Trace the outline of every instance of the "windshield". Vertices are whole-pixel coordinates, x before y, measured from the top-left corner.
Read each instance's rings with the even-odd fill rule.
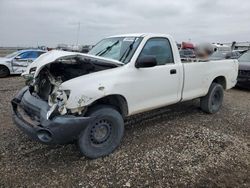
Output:
[[[12,58],[19,54],[21,52],[17,51],[15,52],[14,52],[10,54],[9,53],[6,57],[5,55],[5,58]]]
[[[135,51],[139,45],[142,39],[142,37],[114,37],[112,38],[107,38],[103,40],[98,43],[90,50],[88,54],[100,56],[120,61],[126,64],[127,63],[130,61]]]
[[[237,60],[240,62],[249,62],[250,64],[250,51],[249,51],[245,53]]]

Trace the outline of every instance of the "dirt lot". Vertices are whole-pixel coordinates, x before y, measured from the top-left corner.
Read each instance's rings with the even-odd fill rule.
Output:
[[[59,146],[47,146],[31,141],[15,127],[11,120],[10,101],[13,96],[24,84],[23,80],[19,77],[12,77],[0,80],[0,187],[105,187],[186,187],[250,187],[250,92],[236,89],[226,92],[224,105],[220,112],[214,115],[208,115],[200,111],[197,100],[167,108],[157,110],[131,118],[127,120],[125,136],[121,145],[114,153],[107,157],[95,160],[91,160],[81,157],[75,145]]]

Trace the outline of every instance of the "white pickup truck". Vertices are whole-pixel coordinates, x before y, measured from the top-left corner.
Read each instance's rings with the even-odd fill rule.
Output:
[[[223,99],[223,91],[235,87],[238,71],[238,60],[233,60],[194,62],[181,62],[178,50],[174,39],[170,35],[154,34],[130,34],[109,37],[102,40],[87,54],[58,51],[51,51],[41,56],[31,64],[23,75],[27,80],[28,85],[19,92],[12,101],[13,117],[15,124],[34,139],[47,144],[63,144],[77,140],[81,153],[90,158],[96,158],[107,155],[117,148],[123,136],[124,128],[124,118],[136,114],[183,101],[200,98],[202,110],[207,113],[215,113],[220,109]]]

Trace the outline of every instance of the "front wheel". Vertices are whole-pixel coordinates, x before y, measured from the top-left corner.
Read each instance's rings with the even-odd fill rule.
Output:
[[[102,105],[98,105],[91,109],[87,114],[90,117],[94,118],[92,122],[83,130],[79,137],[78,142],[79,147],[82,154],[89,158],[93,159],[108,155],[114,151],[119,145],[123,136],[124,130],[124,122],[122,117],[120,113],[116,110],[110,106]]]
[[[211,83],[213,84],[210,86],[208,94],[204,97],[201,98],[200,103],[201,108],[204,112],[212,114],[218,112],[221,107],[223,101],[224,93],[223,87],[219,84],[215,83]]]
[[[0,64],[0,78],[2,78],[6,77],[10,74],[9,69],[5,66],[1,66]]]

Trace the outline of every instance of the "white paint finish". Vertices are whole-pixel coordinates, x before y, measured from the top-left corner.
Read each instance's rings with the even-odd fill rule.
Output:
[[[133,114],[141,112],[145,109],[151,109],[175,103],[181,101],[181,94],[183,78],[183,69],[178,54],[178,50],[173,39],[169,36],[165,35],[156,35],[150,34],[145,37],[136,51],[130,63],[121,67],[109,70],[107,70],[86,75],[67,81],[61,85],[62,89],[66,89],[69,87],[77,86],[71,90],[71,94],[67,104],[67,108],[74,108],[79,99],[79,94],[83,94],[87,96],[91,96],[93,99],[84,104],[89,105],[95,100],[104,96],[116,94],[122,95],[127,100],[129,108],[129,113]],[[168,38],[174,51],[173,55],[176,63],[148,68],[139,69],[135,68],[135,62],[148,39],[152,38],[154,37],[161,37]],[[170,69],[177,69],[177,75],[170,75]],[[101,85],[106,89],[102,91],[97,90]],[[127,37],[136,35],[124,35]],[[99,81],[97,83],[92,80]],[[80,84],[83,87],[79,87]]]
[[[62,83],[59,89],[64,90],[70,90],[71,92],[68,100],[65,106],[69,109],[74,109],[80,106],[86,106],[90,105],[95,101],[105,96],[112,95],[120,95],[124,97],[128,104],[129,115],[130,115],[178,102],[182,100],[188,100],[200,97],[206,95],[211,84],[214,79],[219,76],[225,76],[227,83],[227,89],[231,88],[235,85],[238,72],[238,62],[233,60],[188,63],[182,64],[180,59],[178,50],[174,39],[170,35],[152,34],[138,34],[137,36],[143,36],[143,39],[131,60],[128,64],[115,68],[89,74],[72,79]],[[175,63],[149,68],[135,68],[135,63],[147,40],[154,37],[164,37],[169,39],[173,52]],[[37,66],[37,71],[35,74],[36,76],[43,66],[50,63],[59,58],[74,55],[80,55],[85,57],[97,59],[116,64],[122,64],[118,61],[112,60],[104,58],[77,53],[67,52],[51,52],[51,54],[45,54],[35,62],[32,66]],[[177,75],[170,75],[170,69],[177,69]],[[127,37],[132,37],[137,35],[131,34],[133,35],[124,35]],[[83,97],[89,100],[81,100]],[[102,86],[102,90],[98,89]]]
[[[238,65],[237,61],[233,60],[223,60],[219,61],[199,62],[187,63],[183,63],[185,72],[184,88],[183,93],[183,100],[188,100],[192,99],[206,95],[210,86],[210,85],[215,78],[220,76],[224,76],[226,79],[226,89],[228,89],[232,88],[236,84],[236,80],[238,73]]]
[[[128,96],[127,99],[130,103],[130,107],[129,111],[132,114],[141,112],[145,109],[151,109],[164,106],[175,103],[180,101],[181,97],[180,92],[181,94],[182,82],[182,67],[178,64],[170,64],[166,65],[158,66],[150,68],[144,68],[138,69],[134,68],[130,68],[129,76],[129,80],[126,84],[129,89],[127,92],[124,90],[125,95]],[[177,69],[177,74],[171,75],[169,71],[173,69]]]
[[[31,65],[34,60],[35,60],[34,58],[24,59],[16,59],[16,57],[25,52],[31,51],[44,52],[43,50],[35,49],[31,49],[29,50],[23,50],[17,51],[16,55],[10,58],[4,58],[0,57],[0,65],[2,65],[6,66],[9,70],[11,75],[20,74],[25,72],[29,65]]]
[[[11,59],[7,58],[4,58],[0,57],[0,65],[6,66],[9,70],[10,72],[10,74],[14,74],[11,63]]]
[[[0,58],[0,65],[3,65],[7,67],[8,68],[11,75],[20,74],[24,72],[30,63],[26,61],[15,60],[14,58]]]

